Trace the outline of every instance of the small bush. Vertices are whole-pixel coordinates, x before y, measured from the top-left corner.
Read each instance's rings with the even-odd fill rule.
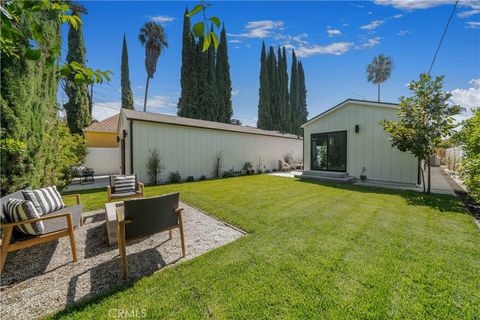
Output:
[[[258,174],[262,174],[263,172],[263,170],[262,169],[258,169],[257,172]]]
[[[204,175],[203,175],[198,179],[201,181],[202,181],[206,180],[206,176]]]
[[[266,168],[265,173],[270,173],[271,172],[268,168],[267,170]]]
[[[293,155],[291,152],[289,153],[284,154],[284,162],[289,163],[287,164],[292,164],[293,162]]]
[[[242,169],[244,170],[247,175],[252,173],[253,169],[253,163],[251,162],[245,162]]]
[[[191,182],[195,181],[195,180],[193,176],[189,176],[186,178],[186,182]]]
[[[234,176],[234,174],[233,170],[231,170],[227,171],[223,172],[223,173],[222,177],[225,178],[229,178]]]
[[[157,185],[160,181],[160,176],[163,171],[165,167],[162,163],[160,155],[158,153],[156,148],[152,149],[154,150],[150,150],[150,156],[148,160],[146,165],[147,169],[147,173],[149,180],[150,184]]]
[[[181,176],[179,172],[177,171],[175,172],[171,172],[169,176],[169,182],[172,183],[177,183],[181,181]]]

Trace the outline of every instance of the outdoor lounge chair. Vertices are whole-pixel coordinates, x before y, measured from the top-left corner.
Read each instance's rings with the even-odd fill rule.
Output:
[[[43,215],[38,218],[15,222],[10,221],[4,207],[9,199],[16,199],[25,200],[22,191],[18,191],[0,199],[1,213],[1,227],[3,231],[1,241],[1,259],[0,274],[3,269],[8,252],[10,252],[25,248],[31,247],[35,245],[51,241],[64,237],[70,237],[71,249],[74,263],[77,261],[76,244],[74,228],[83,224],[83,216],[82,218],[83,207],[80,203],[80,198],[78,194],[66,195],[62,197],[75,197],[77,205],[63,208],[53,212]],[[17,230],[15,226],[34,223],[42,220],[44,227],[44,232],[39,235],[27,235]]]
[[[124,198],[144,198],[144,184],[137,181],[137,175],[134,175],[134,183],[130,189],[126,190],[123,188],[120,190],[115,184],[117,178],[124,179],[128,179],[133,177],[133,175],[130,176],[126,175],[115,175],[109,177],[109,183],[110,183],[107,187],[108,198],[108,202],[111,202],[112,200]]]
[[[278,162],[278,166],[279,166],[278,170],[282,172],[283,171],[288,171],[292,170],[292,167],[286,162],[282,160],[279,160]]]
[[[182,256],[183,258],[186,254],[182,215],[183,208],[179,207],[179,192],[150,198],[131,200],[124,201],[123,206],[119,204],[116,211],[117,217],[117,232],[119,252],[123,278],[127,279],[127,272],[126,239],[132,239],[152,235],[164,231],[169,231],[169,239],[172,239],[172,229],[178,228],[180,233]]]

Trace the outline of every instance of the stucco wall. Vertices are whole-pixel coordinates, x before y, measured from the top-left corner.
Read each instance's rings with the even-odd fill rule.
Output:
[[[304,127],[305,146],[304,150],[305,170],[309,170],[311,166],[311,134],[317,133],[347,130],[347,171],[349,175],[359,177],[363,167],[366,167],[366,174],[368,179],[386,181],[409,183],[415,184],[417,180],[417,160],[412,154],[402,152],[392,146],[383,128],[378,124],[381,119],[397,120],[397,109],[390,107],[375,106],[350,103],[323,116]],[[355,133],[355,125],[360,125],[360,133]]]
[[[95,175],[101,175],[120,174],[120,148],[102,148],[88,147],[86,159],[84,165],[95,170]]]
[[[117,132],[101,132],[85,131],[85,135],[87,146],[88,147],[114,148],[118,148],[117,136]]]
[[[166,169],[160,179],[166,180],[170,172],[178,170],[183,178],[191,175],[198,179],[202,175],[209,177],[213,176],[215,157],[218,152],[222,153],[223,162],[222,171],[233,169],[240,170],[246,161],[252,162],[255,170],[261,159],[263,169],[273,169],[278,167],[278,160],[283,159],[284,154],[292,152],[295,160],[301,160],[303,144],[302,140],[223,131],[138,121],[133,121],[133,158],[134,172],[138,174],[140,181],[148,181],[146,165],[151,149],[156,148]]]

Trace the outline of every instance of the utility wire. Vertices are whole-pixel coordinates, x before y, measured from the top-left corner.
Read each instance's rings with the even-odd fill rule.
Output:
[[[445,27],[444,31],[437,48],[430,66],[428,73],[430,76],[431,71],[436,60],[437,55],[440,49],[444,38],[446,34],[450,23],[454,15],[456,8],[458,4],[459,0],[456,0],[453,9]]]

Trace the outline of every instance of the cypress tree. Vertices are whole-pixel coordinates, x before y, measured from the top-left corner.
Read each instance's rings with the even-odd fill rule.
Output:
[[[203,119],[211,121],[219,121],[219,116],[222,115],[218,112],[219,108],[219,103],[217,91],[217,84],[215,74],[215,63],[216,59],[215,54],[215,49],[213,45],[210,45],[206,53],[202,53],[206,58],[206,78],[205,87],[206,87],[204,104],[203,108],[204,112],[204,117]]]
[[[282,70],[280,70],[282,77],[282,84],[280,93],[282,98],[282,122],[283,124],[282,131],[287,132],[291,132],[291,128],[292,128],[290,120],[290,113],[289,92],[288,87],[289,83],[288,80],[289,80],[287,68],[287,63],[286,48],[283,46],[281,58],[282,62]]]
[[[275,55],[274,48],[270,46],[268,58],[268,71],[269,93],[270,109],[267,128],[269,130],[281,130],[281,124],[279,108],[279,82],[278,67],[277,60]]]
[[[308,114],[307,107],[306,96],[307,98],[307,92],[305,82],[305,78],[303,66],[301,62],[298,65],[298,76],[299,90],[298,88],[299,96],[299,116],[300,116],[297,127],[297,134],[299,135],[303,135],[303,131],[300,127],[301,125],[307,121]]]
[[[91,123],[91,115],[89,111],[89,96],[86,82],[76,83],[72,74],[67,79],[65,85],[65,91],[69,99],[69,101],[64,105],[67,117],[67,123],[72,133],[81,134],[83,129]],[[67,63],[77,62],[84,67],[86,63],[84,41],[83,38],[82,25],[79,23],[77,30],[70,25],[68,35],[68,44]],[[76,11],[71,14],[80,15]]]
[[[0,69],[1,79],[0,93],[1,109],[0,115],[1,123],[0,135],[2,142],[1,160],[2,168],[0,176],[1,194],[11,193],[29,186],[36,188],[49,185],[56,185],[60,189],[68,182],[69,174],[69,166],[76,164],[78,160],[78,152],[72,152],[70,142],[74,140],[81,141],[81,136],[73,137],[64,123],[58,120],[57,111],[58,69],[56,65],[48,65],[45,53],[36,61],[22,60],[1,54],[2,65]],[[26,9],[20,14],[21,19],[25,14],[31,13],[40,26],[44,40],[43,47],[48,48],[60,47],[61,43],[60,21],[56,15],[47,15],[42,12],[30,12]],[[21,147],[22,152],[18,153],[8,145],[3,145],[4,140]],[[24,53],[28,42],[26,38],[17,44],[18,48]],[[18,26],[20,32],[24,32],[26,20],[20,19]]]
[[[125,33],[124,32],[123,42],[121,62],[121,82],[122,104],[122,108],[130,109],[134,109],[134,103],[129,76],[128,52]]]
[[[196,66],[195,61],[197,57],[197,53],[194,36],[191,30],[190,18],[187,16],[188,12],[188,8],[185,9],[183,27],[182,50],[181,83],[181,95],[177,107],[178,108],[177,115],[185,117],[195,117],[195,112],[197,99],[196,84],[198,76],[198,73],[195,67]]]
[[[268,57],[266,51],[265,43],[263,41],[262,46],[260,65],[260,74],[259,78],[260,82],[259,93],[258,114],[257,127],[261,129],[269,129],[269,111],[270,113],[269,103],[270,99],[269,92],[268,75],[269,77],[268,66]]]
[[[290,91],[290,110],[289,119],[292,126],[292,132],[296,132],[297,125],[299,121],[299,114],[298,116],[299,108],[299,93],[298,70],[298,62],[294,50],[292,50],[292,64],[291,68]]]
[[[228,51],[226,33],[224,25],[221,32],[219,45],[217,50],[216,65],[216,78],[217,84],[216,84],[218,100],[218,116],[217,121],[222,122],[228,123],[232,116],[233,112],[231,95],[232,87],[230,73],[230,66],[228,60]]]

